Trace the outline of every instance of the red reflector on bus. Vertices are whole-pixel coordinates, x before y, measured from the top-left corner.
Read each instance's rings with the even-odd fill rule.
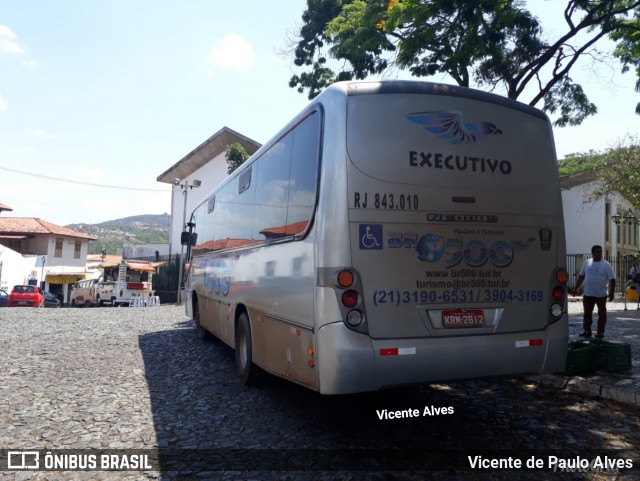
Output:
[[[543,339],[530,339],[528,340],[524,340],[516,341],[515,343],[515,347],[518,348],[523,348],[535,346],[542,346],[543,344]]]
[[[380,355],[383,356],[393,356],[398,355],[399,351],[398,352],[398,348],[382,348],[384,349],[380,349]]]

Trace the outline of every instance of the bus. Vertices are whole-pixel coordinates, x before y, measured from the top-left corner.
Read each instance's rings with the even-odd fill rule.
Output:
[[[326,89],[212,192],[194,210],[182,235],[189,264],[185,287],[185,308],[199,338],[214,336],[234,348],[238,375],[245,384],[255,383],[265,371],[325,394],[344,394],[445,381],[561,372],[565,367],[568,339],[564,225],[554,142],[549,118],[539,110],[494,94],[437,83],[408,81],[339,82]]]

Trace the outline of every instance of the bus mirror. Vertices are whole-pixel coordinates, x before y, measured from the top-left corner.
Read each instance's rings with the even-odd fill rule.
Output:
[[[181,244],[184,246],[188,246],[188,245],[192,246],[196,244],[197,237],[197,233],[190,233],[186,231],[181,233]]]

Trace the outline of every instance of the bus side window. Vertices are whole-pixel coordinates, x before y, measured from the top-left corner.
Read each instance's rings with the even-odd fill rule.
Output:
[[[320,125],[320,112],[315,112],[310,116],[295,129],[293,143],[287,219],[287,224],[290,228],[288,234],[295,235],[304,232],[311,219],[316,200],[319,157]]]
[[[253,239],[268,241],[286,236],[287,212],[287,206],[289,194],[289,185],[291,158],[292,134],[289,133],[272,147],[258,160],[255,205],[253,228]]]

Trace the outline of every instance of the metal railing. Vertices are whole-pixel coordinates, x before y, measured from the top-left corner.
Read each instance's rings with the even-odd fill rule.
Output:
[[[616,291],[621,293],[624,297],[628,276],[636,270],[640,268],[640,256],[625,255],[616,257],[604,256],[605,259],[611,264],[616,275]],[[566,265],[569,276],[569,280],[568,284],[570,288],[575,287],[578,275],[583,264],[587,259],[591,258],[591,254],[566,255]]]
[[[180,254],[174,254],[172,255],[166,255],[143,257],[139,257],[131,258],[131,260],[139,260],[153,262],[166,262],[166,265],[159,268],[153,277],[153,289],[160,295],[162,303],[175,302],[179,279],[179,272]]]

